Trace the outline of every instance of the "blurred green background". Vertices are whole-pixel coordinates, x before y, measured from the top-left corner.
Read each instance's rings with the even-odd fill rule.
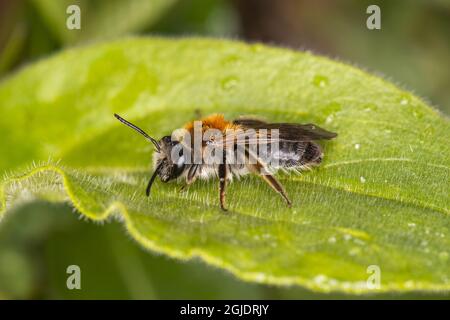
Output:
[[[256,41],[315,52],[353,64],[380,75],[423,97],[446,115],[450,114],[450,74],[448,66],[450,55],[450,0],[370,1],[344,0],[340,1],[260,0],[18,0],[0,0],[0,78],[4,78],[21,67],[68,47],[130,35],[192,36],[197,35]],[[146,252],[129,237],[119,222],[109,220],[101,226],[88,221],[78,221],[79,215],[64,204],[30,203],[9,213],[0,224],[0,299],[23,298],[53,299],[58,298],[168,299],[199,298],[211,299],[308,298],[355,298],[355,296],[318,294],[299,288],[281,288],[242,282],[226,272],[214,269],[198,261],[182,262]],[[80,265],[82,272],[82,290],[69,291],[66,287],[66,267],[72,264]],[[366,25],[366,7],[375,3],[381,7],[382,30],[367,30]],[[66,25],[66,7],[75,3],[81,7],[81,30],[67,30]],[[376,298],[427,298],[440,297],[431,295],[424,296],[417,293],[405,295],[364,296]]]

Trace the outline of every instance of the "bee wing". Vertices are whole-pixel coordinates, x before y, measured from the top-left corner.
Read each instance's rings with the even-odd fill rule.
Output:
[[[255,134],[250,134],[245,140],[245,145],[255,144],[280,142],[284,141],[289,142],[306,142],[315,140],[330,139],[335,138],[338,134],[328,131],[313,124],[272,123],[266,123],[262,121],[254,119],[244,119],[237,123],[233,122],[243,127],[244,131],[247,129],[253,129]],[[241,133],[236,133],[226,134],[221,142],[216,142],[220,145],[234,143]],[[278,134],[273,136],[271,130],[275,129],[278,130]]]
[[[328,140],[336,137],[338,133],[331,132],[324,129],[316,125],[312,124],[303,124],[281,123],[275,123],[271,124],[267,124],[254,127],[255,130],[260,129],[268,129],[266,130],[278,129],[279,133],[279,140],[298,141],[304,141],[321,140],[325,139]]]
[[[268,123],[264,121],[259,119],[248,117],[241,117],[233,121],[233,125],[234,124],[249,128],[254,128],[259,126],[263,126],[263,125]]]

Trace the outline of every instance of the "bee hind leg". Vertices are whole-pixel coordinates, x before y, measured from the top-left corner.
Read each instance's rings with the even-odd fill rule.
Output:
[[[269,174],[265,174],[267,175],[261,175],[261,176],[275,191],[281,195],[281,196],[285,201],[288,207],[290,208],[292,207],[292,203],[288,197],[283,187],[279,181],[273,176]]]
[[[262,165],[261,163],[257,162],[257,164],[248,166],[251,172],[255,173],[256,174],[262,178],[265,182],[269,184],[270,187],[280,194],[280,196],[284,199],[286,203],[289,208],[292,206],[292,203],[288,197],[281,183],[272,175],[267,172],[263,172],[261,171],[266,171]]]

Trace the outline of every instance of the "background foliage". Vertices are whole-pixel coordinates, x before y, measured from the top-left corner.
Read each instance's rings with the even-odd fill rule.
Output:
[[[183,1],[161,5],[157,14],[154,6],[143,6],[138,11],[144,22],[123,27],[113,34],[75,35],[73,39],[65,38],[63,30],[55,28],[62,15],[55,14],[52,1],[36,1],[2,2],[8,17],[1,20],[2,49],[0,56],[0,71],[6,73],[27,62],[35,60],[67,45],[138,32],[177,35],[203,34],[208,35],[234,36],[240,34],[249,39],[255,39],[311,49],[348,60],[392,76],[395,80],[415,89],[420,94],[426,96],[444,112],[448,112],[449,100],[448,91],[443,89],[448,81],[448,73],[443,66],[449,54],[449,44],[445,37],[445,32],[448,28],[448,5],[444,2],[405,2],[401,4],[380,3],[383,13],[383,27],[390,32],[371,32],[365,29],[365,5],[350,1],[345,5],[336,7],[324,2],[317,6],[301,2],[283,1],[273,11],[266,2],[262,9],[251,11],[271,15],[271,19],[249,17],[242,3],[225,1],[207,2],[196,0]],[[115,288],[116,297],[175,297],[176,293],[182,297],[190,291],[189,297],[234,298],[241,296],[253,298],[268,297],[310,297],[313,293],[299,289],[282,289],[239,282],[229,275],[206,267],[198,263],[181,263],[161,257],[155,257],[143,252],[127,239],[121,229],[114,223],[101,228],[84,223],[77,223],[71,215],[60,214],[68,209],[59,205],[43,205],[22,207],[14,219],[10,214],[0,226],[2,250],[0,260],[9,262],[1,264],[0,277],[0,291],[3,297],[50,297],[75,296],[60,286],[66,276],[61,265],[68,265],[69,256],[64,254],[64,239],[80,239],[79,235],[91,234],[91,244],[104,236],[119,247],[123,243],[123,254],[130,256],[132,261],[142,261],[123,266],[119,259],[86,252],[93,248],[87,244],[84,251],[81,241],[74,246],[74,252],[81,252],[77,258],[85,261],[86,266],[91,264],[109,266],[98,270],[97,281],[89,281],[91,290],[85,290],[75,297],[107,297],[111,288]],[[123,270],[130,267],[139,268],[140,263],[144,266],[134,279],[128,279]],[[290,32],[277,32],[276,28],[265,27],[264,22],[259,25],[249,25],[248,21],[269,21],[276,21],[266,25],[276,25]],[[215,281],[189,281],[194,274],[206,275]],[[167,283],[178,285],[166,291]],[[289,39],[279,35],[292,34]],[[302,12],[308,12],[308,16],[302,16]],[[316,23],[324,19],[328,23]],[[291,21],[286,26],[282,21]]]

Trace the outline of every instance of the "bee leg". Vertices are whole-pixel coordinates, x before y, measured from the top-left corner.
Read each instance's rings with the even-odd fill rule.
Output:
[[[288,197],[283,187],[279,181],[273,176],[269,174],[265,175],[261,175],[262,178],[277,192],[283,197],[286,202],[287,206],[290,208],[292,205],[292,203]]]
[[[269,174],[262,164],[261,164],[258,160],[256,164],[249,165],[248,167],[250,171],[258,175],[266,181],[276,192],[280,194],[282,198],[286,201],[287,206],[290,208],[292,205],[292,203],[288,197],[282,185],[281,184],[273,175]]]
[[[192,184],[196,181],[199,173],[198,171],[198,167],[196,164],[189,169],[185,184],[181,187],[179,191],[180,193],[183,192],[187,191],[187,190],[190,186]]]
[[[270,173],[265,164],[258,159],[258,157],[253,154],[249,149],[250,148],[245,148],[245,156],[248,163],[247,167],[249,171],[254,173],[258,175],[264,179],[277,193],[279,193],[286,202],[289,209],[292,205],[292,203],[288,197],[283,187],[279,181],[272,175]]]
[[[180,193],[183,193],[187,191],[190,185],[191,184],[187,184],[187,183],[183,185],[182,185],[180,189],[179,190]]]
[[[225,198],[226,188],[228,173],[228,166],[225,162],[221,164],[220,163],[218,168],[219,184],[219,193],[220,205],[222,210],[227,211],[227,209],[225,205]]]

